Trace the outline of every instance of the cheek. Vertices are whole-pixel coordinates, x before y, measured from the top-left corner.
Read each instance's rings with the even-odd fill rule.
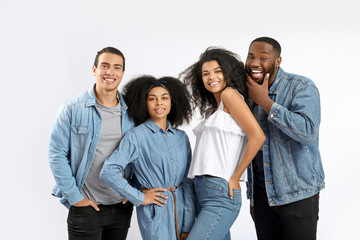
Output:
[[[151,110],[151,105],[148,101],[147,104],[147,109],[148,113],[150,108]]]

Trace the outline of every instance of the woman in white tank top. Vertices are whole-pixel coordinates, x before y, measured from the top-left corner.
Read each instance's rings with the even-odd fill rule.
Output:
[[[230,239],[230,228],[240,211],[241,203],[240,179],[265,140],[265,135],[251,112],[247,104],[246,74],[244,69],[244,65],[236,54],[221,48],[208,48],[200,57],[199,61],[192,65],[182,73],[186,84],[191,87],[193,101],[205,119],[196,126],[193,131],[196,137],[196,143],[189,171],[188,177],[195,178],[195,188],[200,206],[200,210],[195,223],[187,239],[191,240],[210,239]]]

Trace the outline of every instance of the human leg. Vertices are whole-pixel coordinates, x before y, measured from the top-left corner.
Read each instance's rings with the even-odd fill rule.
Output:
[[[111,205],[109,216],[109,220],[108,225],[104,226],[103,231],[102,240],[111,240],[115,239],[120,240],[125,240],[127,236],[128,230],[130,226],[131,218],[133,210],[133,204],[129,202],[125,203],[127,204],[118,203],[120,204]]]
[[[98,226],[98,221],[100,216],[93,207],[89,206],[83,207],[77,207],[71,206],[69,210],[67,222],[68,224],[68,234],[69,240],[101,240],[102,230],[101,226]]]
[[[305,199],[292,203],[281,206],[281,210],[282,220],[284,231],[284,239],[289,240],[315,240],[316,238],[317,227],[319,207],[319,193],[309,198]]]
[[[254,193],[253,200],[254,198],[253,215],[253,219],[255,224],[256,232],[258,240],[283,240],[282,225],[280,217],[274,209],[275,208],[270,207],[268,203],[265,187],[263,182],[256,182],[254,185]]]
[[[68,221],[68,232],[70,240],[104,240],[117,239],[121,240],[126,238],[132,214],[133,206],[129,201],[126,205],[121,203],[112,205],[99,205],[100,212],[95,210],[90,206],[82,207],[76,207],[72,206],[69,210]]]
[[[239,213],[241,205],[241,189],[234,190],[234,198],[230,200],[228,192],[228,184],[226,180],[220,178],[204,175],[206,176],[199,176],[195,178],[195,186],[197,195],[201,209],[194,225],[189,235],[188,240],[195,240],[205,239],[209,240],[213,239],[216,240],[230,238],[229,230]]]

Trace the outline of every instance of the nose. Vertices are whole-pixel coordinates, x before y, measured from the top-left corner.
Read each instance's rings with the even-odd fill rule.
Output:
[[[155,103],[155,105],[162,105],[163,101],[162,103],[162,99],[157,99]]]
[[[255,59],[257,58],[253,59],[250,63],[251,68],[252,67],[256,67],[260,66],[260,62],[259,59]]]
[[[210,72],[209,77],[210,80],[215,79],[215,73],[211,73]]]
[[[111,75],[113,74],[113,71],[111,67],[109,67],[106,72],[106,74]]]

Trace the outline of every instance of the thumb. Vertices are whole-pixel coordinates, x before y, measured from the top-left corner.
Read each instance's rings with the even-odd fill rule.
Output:
[[[122,204],[126,204],[128,201],[129,200],[125,199],[122,201]]]
[[[269,86],[268,85],[269,83],[270,73],[267,73],[265,76],[263,83],[263,85]]]

